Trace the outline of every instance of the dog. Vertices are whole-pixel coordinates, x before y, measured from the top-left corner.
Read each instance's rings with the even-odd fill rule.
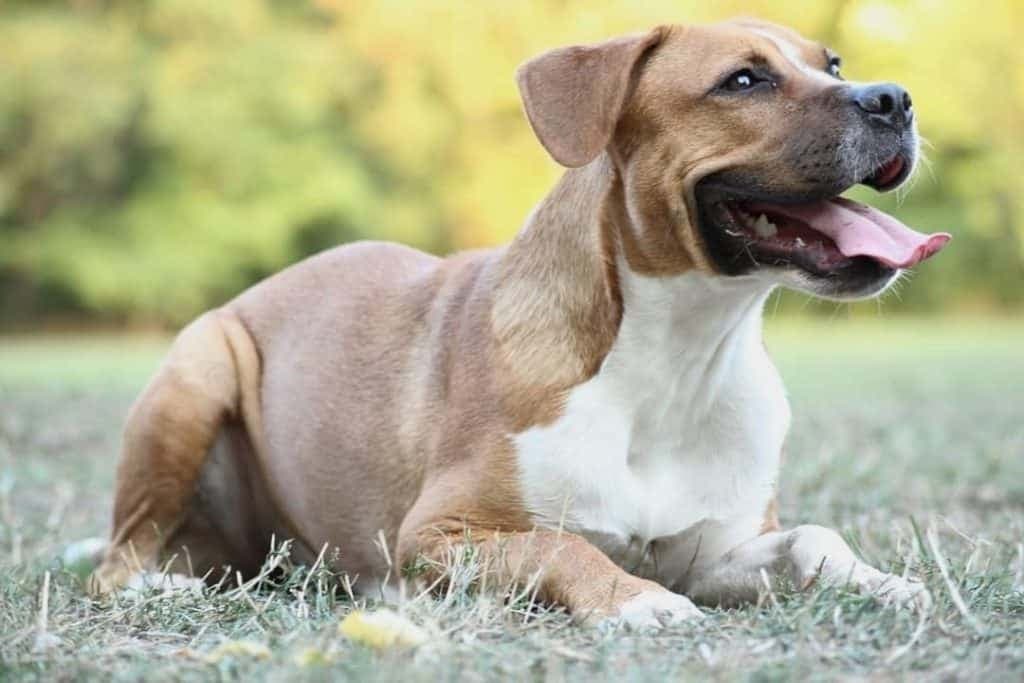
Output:
[[[398,585],[402,567],[430,582],[443,582],[452,557],[470,550],[496,581],[532,582],[541,600],[564,606],[578,621],[656,628],[702,615],[696,604],[733,605],[757,599],[765,580],[788,579],[799,590],[816,583],[842,584],[892,603],[925,606],[929,596],[920,581],[881,572],[858,559],[837,532],[811,524],[782,530],[775,510],[780,456],[791,416],[781,380],[762,343],[762,308],[777,286],[839,300],[873,297],[946,244],[949,234],[920,234],[878,211],[838,196],[858,183],[886,192],[901,185],[914,169],[918,144],[912,99],[898,84],[843,81],[838,55],[784,27],[750,19],[703,26],[666,26],[596,44],[555,49],[528,61],[515,73],[527,119],[549,156],[568,169],[508,246],[439,258],[391,243],[354,243],[313,256],[265,280],[186,326],[130,412],[117,477],[111,541],[89,584],[95,594],[114,592],[148,570],[203,576],[227,566],[247,576],[258,572],[272,538],[291,539],[298,562],[327,561],[366,594]]]

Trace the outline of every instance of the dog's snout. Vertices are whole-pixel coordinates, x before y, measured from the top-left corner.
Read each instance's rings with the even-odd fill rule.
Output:
[[[901,130],[911,122],[913,117],[912,101],[908,92],[902,87],[893,83],[880,83],[853,87],[852,92],[853,103],[870,118]]]

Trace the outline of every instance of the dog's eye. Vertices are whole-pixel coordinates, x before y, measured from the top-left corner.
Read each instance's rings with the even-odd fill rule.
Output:
[[[841,78],[841,59],[837,57],[833,57],[829,59],[827,70],[829,74],[836,78]]]
[[[721,86],[725,90],[735,92],[749,89],[753,87],[762,80],[757,77],[750,69],[744,69],[731,74]]]

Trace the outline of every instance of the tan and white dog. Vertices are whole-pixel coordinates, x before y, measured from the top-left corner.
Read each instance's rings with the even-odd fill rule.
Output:
[[[790,417],[782,383],[762,344],[762,306],[777,285],[838,299],[872,297],[945,244],[949,235],[921,235],[876,210],[836,197],[859,182],[885,191],[902,183],[914,165],[917,143],[911,98],[899,85],[845,83],[835,54],[785,28],[749,20],[707,26],[668,26],[594,45],[555,49],[524,64],[516,74],[528,119],[541,143],[568,170],[509,246],[440,259],[395,244],[357,243],[320,254],[267,279],[186,327],[129,415],[119,469],[111,544],[90,585],[101,594],[170,559],[172,571],[200,575],[227,565],[249,575],[260,567],[272,536],[293,539],[296,558],[311,563],[325,544],[337,549],[335,568],[357,578],[355,587],[375,591],[389,571],[380,538],[400,564],[418,563],[436,575],[452,549],[472,544],[495,573],[508,580],[536,580],[542,598],[566,606],[580,621],[619,620],[640,627],[699,616],[695,603],[729,604],[756,599],[765,573],[787,576],[801,589],[817,580],[842,583],[891,601],[926,603],[922,584],[879,571],[859,561],[836,532],[814,525],[781,530],[775,512],[780,456]]]

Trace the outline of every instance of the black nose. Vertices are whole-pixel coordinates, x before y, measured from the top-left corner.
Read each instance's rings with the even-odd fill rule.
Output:
[[[872,119],[901,130],[909,124],[913,118],[912,100],[908,92],[899,85],[891,83],[881,83],[853,87],[853,102]]]

